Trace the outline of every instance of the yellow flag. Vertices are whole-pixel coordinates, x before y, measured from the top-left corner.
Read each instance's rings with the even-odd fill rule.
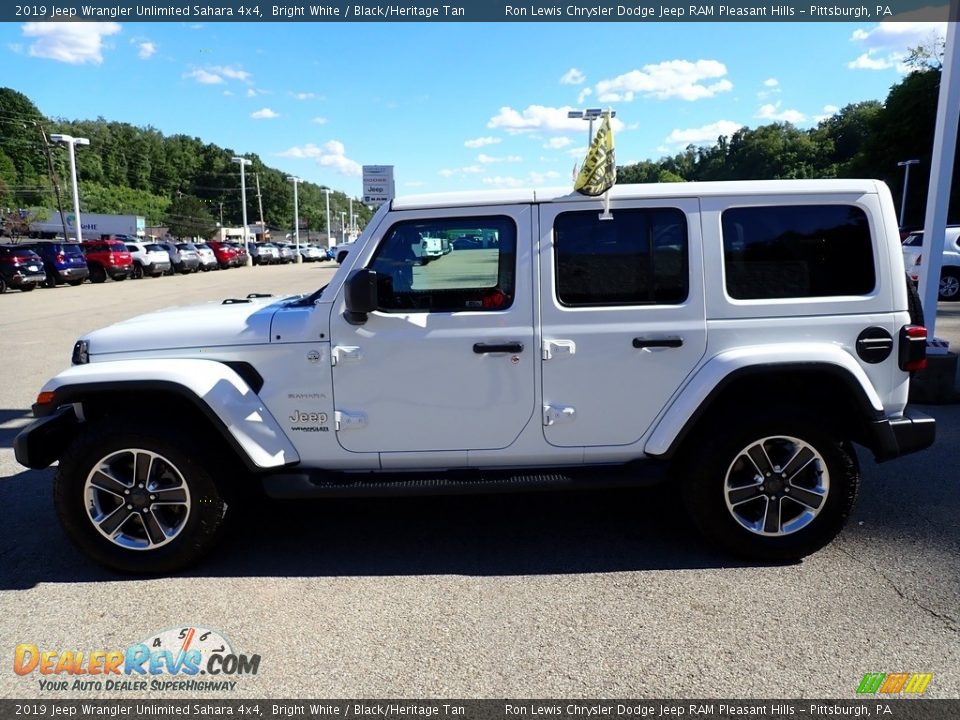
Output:
[[[616,170],[613,133],[611,126],[609,113],[603,115],[601,126],[594,137],[586,157],[574,184],[574,190],[589,196],[600,196],[614,185],[616,178]]]

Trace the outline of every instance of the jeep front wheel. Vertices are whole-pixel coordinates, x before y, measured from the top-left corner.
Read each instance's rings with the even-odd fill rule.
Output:
[[[706,537],[740,556],[767,561],[790,561],[797,560],[824,547],[839,533],[848,518],[857,495],[859,476],[856,460],[851,448],[829,437],[811,423],[792,420],[777,422],[754,422],[748,427],[730,432],[718,427],[712,439],[703,443],[701,454],[690,464],[684,479],[684,493],[687,507],[695,522]]]
[[[202,448],[192,446],[181,437],[162,431],[148,433],[126,430],[131,424],[106,421],[89,427],[78,436],[63,455],[54,482],[54,500],[59,517],[71,540],[84,552],[103,565],[122,572],[154,574],[173,572],[197,560],[212,547],[222,525],[226,506],[205,463]]]

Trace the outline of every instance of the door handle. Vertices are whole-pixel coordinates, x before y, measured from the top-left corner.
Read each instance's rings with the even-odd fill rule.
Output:
[[[519,353],[523,351],[523,344],[518,342],[509,342],[505,343],[475,343],[473,346],[473,352],[478,354],[491,353]]]
[[[648,338],[633,338],[632,344],[634,348],[642,349],[647,348],[677,348],[683,346],[683,341],[681,337],[658,338],[646,339]]]

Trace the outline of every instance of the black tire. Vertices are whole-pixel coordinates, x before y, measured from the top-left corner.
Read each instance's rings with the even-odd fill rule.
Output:
[[[908,275],[906,280],[908,299],[908,309],[910,317],[910,321],[912,325],[925,326],[924,317],[921,299],[917,288]]]
[[[57,275],[51,271],[47,271],[46,278],[43,284],[45,288],[56,288],[58,284]]]
[[[960,275],[955,269],[944,269],[941,273],[941,277],[938,292],[938,299],[942,301],[949,301],[951,302],[960,300]]]
[[[0,294],[2,294],[6,292],[8,286],[6,281],[1,275],[0,278]]]
[[[174,572],[194,563],[211,549],[219,536],[227,508],[210,470],[214,465],[201,445],[186,434],[161,428],[147,432],[128,429],[139,424],[136,418],[116,418],[92,423],[81,431],[62,456],[54,481],[54,504],[62,525],[73,543],[98,563],[123,573],[162,574]],[[129,482],[130,491],[125,498],[109,491],[86,488],[88,477],[109,458],[112,476]],[[155,454],[143,492],[135,488],[133,450]],[[171,539],[162,534],[155,535],[163,539],[155,548],[138,511],[146,503],[155,522],[167,521]],[[110,540],[94,523],[93,512],[102,512],[104,523],[118,511],[126,518],[114,531]],[[157,493],[167,492],[170,500],[186,500],[182,503],[154,505],[148,495],[152,483]],[[123,546],[120,541],[151,545],[140,549]],[[170,497],[171,492],[179,492],[181,497]]]
[[[132,279],[142,279],[144,276],[144,268],[140,262],[135,262],[133,266],[132,275]]]
[[[104,283],[107,279],[107,275],[103,267],[96,265],[90,265],[89,268],[90,273],[89,276],[91,283],[98,284]]]
[[[83,284],[83,279],[79,279],[77,280],[69,280],[68,283],[71,286],[75,286],[73,287],[79,286]]]
[[[737,555],[755,560],[781,562],[796,561],[824,547],[840,532],[852,511],[859,487],[859,468],[851,446],[835,439],[825,432],[822,422],[789,415],[750,417],[748,408],[741,415],[743,423],[731,426],[729,419],[714,424],[685,443],[683,454],[685,467],[680,474],[685,505],[698,528],[708,540]],[[763,468],[769,474],[761,486],[755,485],[761,478],[756,469],[766,461],[752,463],[745,450],[757,447],[761,440],[773,467]],[[805,446],[812,460],[786,479],[778,473],[791,474],[788,459]],[[771,507],[769,497],[774,497],[782,515],[766,512]],[[796,498],[819,503],[815,509],[800,504]],[[776,527],[782,534],[767,534]],[[729,496],[728,486],[738,495]]]
[[[21,293],[22,292],[30,292],[34,290],[37,286],[33,284],[24,284],[20,286]]]

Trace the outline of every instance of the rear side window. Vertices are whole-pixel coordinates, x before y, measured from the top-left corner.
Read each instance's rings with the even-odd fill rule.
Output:
[[[614,212],[611,220],[599,220],[596,210],[561,213],[554,221],[554,236],[558,301],[567,306],[641,304],[677,304],[686,300],[689,288],[688,271],[688,239],[686,217],[681,210],[674,208],[654,208],[650,209],[622,209]]]
[[[729,296],[736,299],[766,299],[863,295],[871,292],[875,286],[875,271],[869,223],[863,209],[846,205],[792,205],[733,208],[723,211],[722,220],[726,289]]]
[[[513,220],[504,216],[441,218],[399,222],[391,227],[378,248],[370,267],[378,272],[380,308],[388,311],[410,309],[439,312],[504,310],[511,306],[514,300],[517,231]],[[455,249],[453,240],[467,233],[482,239],[475,247]]]

